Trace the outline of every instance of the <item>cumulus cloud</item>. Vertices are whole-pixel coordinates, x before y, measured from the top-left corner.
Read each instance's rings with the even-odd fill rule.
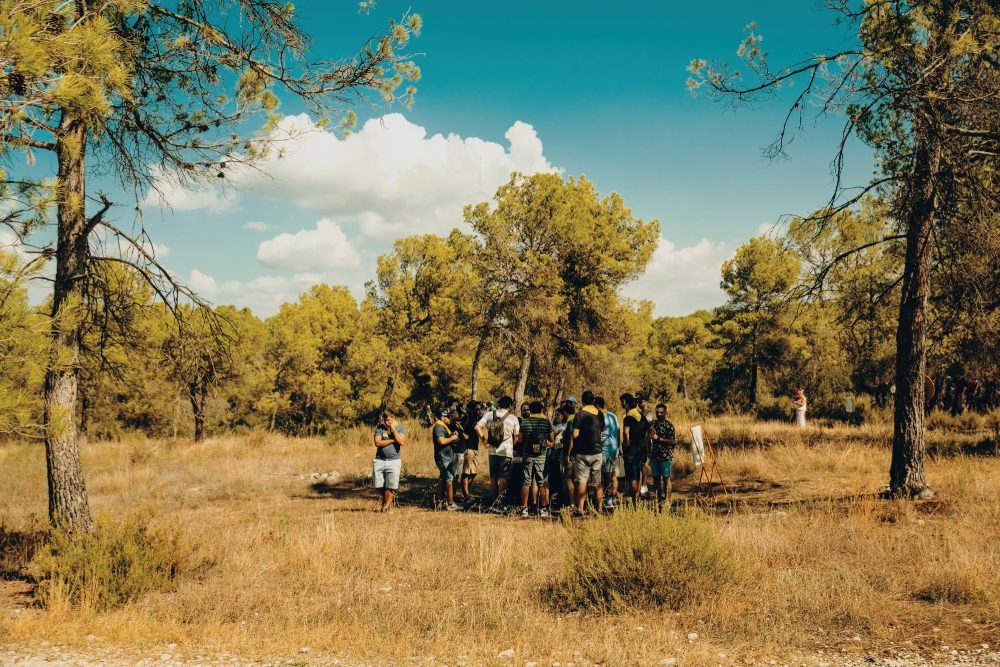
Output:
[[[724,303],[724,295],[720,287],[722,263],[732,255],[724,243],[716,243],[704,238],[694,245],[683,247],[661,237],[659,245],[644,275],[625,289],[625,296],[650,300],[655,304],[658,315],[684,315],[701,308],[710,308]]]
[[[343,284],[343,280],[339,280],[332,274],[306,272],[289,275],[269,275],[259,276],[248,281],[230,281],[220,282],[212,276],[195,268],[190,274],[188,284],[196,294],[218,304],[233,304],[239,307],[248,307],[258,316],[267,317],[276,313],[280,308],[281,304],[296,301],[300,295],[308,291],[312,286],[323,283],[332,284]],[[364,295],[360,285],[351,285],[355,298],[360,298]]]
[[[243,227],[252,231],[265,232],[273,229],[273,227],[264,222],[256,221],[251,221],[246,223]]]
[[[342,225],[356,225],[363,235],[385,241],[416,232],[445,232],[461,223],[464,205],[489,199],[512,172],[532,173],[557,171],[544,156],[543,144],[532,126],[517,120],[505,133],[507,146],[474,137],[437,134],[429,135],[424,127],[412,123],[399,113],[367,121],[360,130],[344,138],[319,127],[306,115],[286,116],[272,134],[277,148],[257,172],[245,172],[233,178],[244,190],[292,203],[297,207],[314,211]]]
[[[269,240],[259,244],[257,258],[264,266],[302,271],[319,270],[337,270],[355,268],[361,265],[358,252],[339,225],[331,220],[324,218],[317,221],[315,229],[304,229],[293,234],[282,233]]]

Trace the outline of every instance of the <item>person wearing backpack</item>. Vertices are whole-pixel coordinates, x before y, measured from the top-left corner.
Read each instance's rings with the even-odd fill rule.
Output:
[[[466,413],[462,420],[462,430],[460,434],[465,434],[463,471],[461,477],[461,488],[463,496],[463,502],[467,503],[471,501],[471,489],[478,472],[478,454],[480,438],[476,425],[482,417],[485,411],[485,404],[471,399],[467,404]]]
[[[546,475],[546,459],[548,450],[553,446],[554,426],[544,414],[544,406],[540,400],[529,403],[529,415],[523,418],[520,425],[520,446],[522,461],[522,469],[520,493],[520,512],[522,517],[529,516],[529,496],[531,506],[538,502],[540,515],[548,517],[548,491]]]
[[[492,497],[494,501],[503,497],[511,471],[515,440],[519,437],[520,430],[518,418],[513,412],[514,401],[510,396],[504,396],[498,401],[496,409],[485,413],[476,426],[481,439],[487,441],[489,457],[489,469]]]
[[[582,514],[588,497],[588,485],[595,486],[595,498],[598,510],[602,507],[603,491],[601,484],[601,476],[603,463],[602,438],[604,427],[604,417],[594,404],[596,399],[592,391],[587,390],[581,395],[583,407],[577,412],[572,425],[573,438],[569,445],[569,456],[575,456],[574,471],[576,502],[576,514]]]

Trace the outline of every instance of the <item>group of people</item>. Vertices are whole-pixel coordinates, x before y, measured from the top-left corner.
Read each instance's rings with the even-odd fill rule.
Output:
[[[434,459],[439,475],[439,500],[444,509],[451,512],[473,503],[472,488],[481,466],[480,449],[486,449],[485,466],[490,481],[489,506],[499,512],[510,508],[525,517],[535,513],[543,517],[564,506],[581,515],[589,506],[595,511],[611,511],[624,499],[634,502],[651,487],[660,506],[669,499],[674,450],[677,442],[675,426],[667,418],[667,406],[661,403],[650,413],[648,397],[626,393],[619,397],[622,417],[609,410],[603,397],[586,390],[579,400],[569,396],[551,414],[540,400],[522,404],[516,414],[514,400],[506,395],[493,404],[472,400],[464,406],[453,400],[436,412],[432,428]],[[390,512],[399,483],[400,453],[407,440],[406,432],[391,412],[386,411],[375,430],[374,487],[381,492],[381,511]],[[619,477],[625,477],[625,488],[619,492]]]

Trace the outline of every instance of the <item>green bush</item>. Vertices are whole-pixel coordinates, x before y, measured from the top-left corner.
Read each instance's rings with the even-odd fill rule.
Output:
[[[550,593],[555,604],[562,609],[616,612],[637,608],[664,606],[675,609],[697,602],[704,596],[713,596],[738,578],[739,566],[731,548],[716,535],[710,519],[697,511],[687,511],[677,516],[644,509],[621,508],[609,519],[597,519],[573,528],[563,576]]]
[[[48,544],[37,553],[31,564],[31,571],[38,584],[37,597],[42,606],[51,607],[66,603],[104,610],[120,606],[152,591],[167,591],[175,589],[180,574],[189,560],[191,550],[183,545],[177,527],[150,528],[148,514],[130,514],[117,521],[105,516],[99,516],[91,533],[72,533],[62,529],[53,530]]]

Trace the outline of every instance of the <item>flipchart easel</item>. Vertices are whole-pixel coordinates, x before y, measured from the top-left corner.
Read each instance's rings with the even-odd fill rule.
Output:
[[[692,441],[692,457],[696,466],[700,466],[700,472],[696,488],[699,495],[703,495],[709,499],[715,499],[715,492],[714,483],[717,481],[724,495],[728,495],[728,490],[723,482],[716,455],[702,423],[700,422],[691,427]]]

